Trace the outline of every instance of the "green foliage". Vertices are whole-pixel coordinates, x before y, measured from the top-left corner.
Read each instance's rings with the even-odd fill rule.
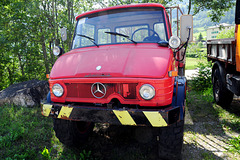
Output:
[[[197,64],[200,62],[202,62],[202,63],[206,61],[205,59],[200,60],[202,59],[200,59],[188,57],[186,57],[186,67],[185,65],[186,68],[184,69],[188,70],[192,70],[197,68]]]
[[[232,139],[230,139],[228,143],[230,144],[230,146],[229,151],[234,152],[236,152],[240,154],[240,136],[236,137]]]
[[[88,151],[88,152],[85,150],[83,150],[80,154],[80,159],[78,160],[90,160],[91,158],[91,151]]]
[[[43,158],[43,159],[47,160],[51,160],[51,152],[52,148],[51,147],[50,152],[46,147],[46,145],[44,149],[41,153]]]
[[[0,106],[0,112],[1,116],[0,121],[0,159],[36,159],[33,157],[36,157],[38,152],[38,148],[43,148],[47,144],[49,140],[46,135],[51,135],[51,120],[44,118],[39,113],[41,112],[40,108],[37,109],[21,107],[9,106]]]
[[[198,37],[197,41],[200,42],[203,40],[203,37],[201,33],[200,33]]]
[[[58,159],[86,160],[93,160],[92,152],[84,150],[74,150],[71,148],[66,147],[62,144],[59,141],[55,136],[53,129],[52,119],[44,117],[40,114],[42,109],[38,108],[31,108],[12,106],[0,106],[0,116],[1,114],[0,123],[0,159],[14,160],[33,159],[47,160]]]
[[[197,76],[193,78],[192,87],[195,90],[202,91],[207,90],[207,89],[212,87],[211,76],[211,63],[202,63],[200,62],[197,66],[199,70],[198,69],[198,74]]]
[[[189,57],[202,59],[207,56],[206,55],[206,54],[203,49],[203,45],[202,42],[198,42],[200,43],[190,43],[188,46],[186,53],[186,57]]]
[[[97,2],[79,0],[81,1],[71,0],[56,1],[50,0],[43,1],[15,0],[8,0],[10,1],[0,3],[1,7],[0,24],[0,42],[1,46],[0,51],[0,90],[4,89],[10,85],[19,82],[34,79],[38,79],[42,80],[46,79],[45,74],[50,72],[52,66],[56,59],[51,52],[54,45],[59,45],[60,39],[60,28],[67,27],[68,33],[68,40],[63,43],[64,49],[67,52],[71,47],[71,42],[75,24],[75,13],[81,13],[93,9],[93,5]]]
[[[190,0],[190,1],[193,5],[193,10],[194,14],[196,14],[200,11],[208,10],[208,15],[211,19],[211,21],[215,22],[219,22],[221,20],[221,16],[223,16],[224,15],[226,11],[228,11],[234,6],[236,1],[234,0],[216,0],[212,1],[194,0]]]
[[[74,15],[94,9],[117,5],[120,5],[134,3],[143,3],[154,2],[150,0],[119,0],[109,1],[89,0],[85,1],[81,0],[63,0],[59,1],[49,0],[41,1],[19,0],[5,0],[0,2],[1,9],[0,20],[0,42],[1,46],[0,51],[0,90],[7,88],[10,85],[15,83],[32,79],[38,79],[42,80],[45,79],[45,74],[50,72],[52,66],[56,59],[51,52],[54,45],[58,45],[61,43],[60,28],[66,27],[68,32],[67,37],[68,37],[67,41],[63,43],[64,49],[67,52],[71,47],[71,42],[76,21]],[[209,1],[191,0],[195,13],[197,13],[201,10],[204,14],[208,12],[204,9],[209,9],[213,19],[218,20],[218,16],[220,16],[234,4],[232,0],[224,1]],[[156,0],[155,3],[160,3],[166,6],[177,3],[171,0]],[[194,24],[198,23],[201,27],[205,23],[197,19]]]
[[[211,21],[211,20],[208,16],[208,10],[203,10],[205,11],[200,11],[199,13],[195,15],[193,19],[193,23],[194,27],[193,26],[194,37],[197,39],[199,35],[199,33],[200,31],[205,39],[206,35],[206,32],[207,28],[211,26],[215,26],[216,24],[216,23]],[[220,21],[218,22],[221,23],[234,24],[235,20],[235,6],[228,11],[229,12],[224,12],[224,16],[222,16]]]
[[[219,33],[216,38],[219,39],[230,38],[234,38],[235,34],[235,28],[233,28],[229,30],[224,30]]]

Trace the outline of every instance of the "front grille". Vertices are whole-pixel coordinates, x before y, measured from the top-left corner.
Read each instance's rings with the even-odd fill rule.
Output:
[[[101,99],[105,99],[107,98],[111,95],[114,94],[118,94],[122,96],[123,98],[128,99],[136,99],[136,86],[139,84],[135,83],[126,84],[112,83],[103,83],[103,84],[106,88],[106,95]],[[92,95],[91,91],[92,83],[65,83],[65,84],[67,88],[67,98],[96,98]]]

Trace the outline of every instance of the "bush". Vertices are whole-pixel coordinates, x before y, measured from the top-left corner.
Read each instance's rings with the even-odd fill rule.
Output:
[[[200,91],[204,91],[212,87],[211,72],[212,71],[211,68],[211,63],[209,62],[205,63],[199,62],[197,66],[198,70],[199,68],[198,74],[197,76],[193,78],[192,85],[193,86],[191,86],[193,90]]]
[[[202,42],[197,42],[199,43],[190,43],[188,46],[186,53],[186,57],[196,58],[203,59],[205,57],[206,57],[207,54],[206,53],[203,49],[204,46],[203,46]]]

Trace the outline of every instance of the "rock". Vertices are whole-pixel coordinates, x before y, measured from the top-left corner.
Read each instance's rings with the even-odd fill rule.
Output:
[[[26,81],[21,83],[11,85],[11,86],[0,92],[0,105],[7,104],[11,104],[15,105],[28,107],[39,106],[41,100],[46,99],[46,97],[49,91],[49,85],[47,81],[31,80],[30,81]]]

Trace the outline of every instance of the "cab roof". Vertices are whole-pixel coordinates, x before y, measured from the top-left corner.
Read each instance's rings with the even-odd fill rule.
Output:
[[[83,17],[87,15],[92,14],[99,12],[101,12],[105,11],[119,9],[128,8],[132,8],[147,7],[159,7],[164,9],[165,10],[164,6],[162,4],[152,3],[139,3],[141,4],[136,4],[122,5],[110,7],[101,9],[94,10],[83,13],[77,16],[76,19],[77,20],[81,17]]]

